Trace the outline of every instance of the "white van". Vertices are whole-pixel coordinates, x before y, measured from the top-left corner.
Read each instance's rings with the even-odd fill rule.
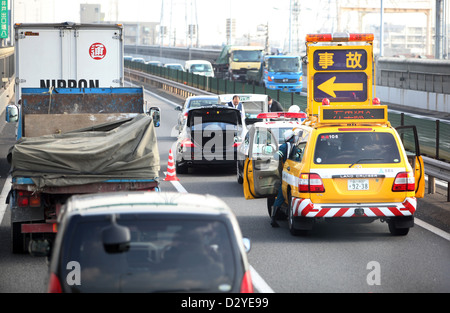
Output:
[[[212,65],[209,61],[201,60],[190,60],[185,62],[185,71],[191,73],[210,77],[214,77],[214,73]]]

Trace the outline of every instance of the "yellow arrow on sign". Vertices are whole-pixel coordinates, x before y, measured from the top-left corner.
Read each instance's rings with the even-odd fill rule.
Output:
[[[363,89],[363,83],[335,83],[336,77],[337,76],[334,76],[318,86],[317,88],[336,99],[336,95],[335,92],[338,91],[362,91]]]

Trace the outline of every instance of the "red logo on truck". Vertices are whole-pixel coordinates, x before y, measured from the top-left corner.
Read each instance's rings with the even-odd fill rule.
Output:
[[[89,49],[89,53],[92,58],[96,60],[100,60],[104,58],[106,55],[106,47],[101,43],[95,43],[91,45]]]

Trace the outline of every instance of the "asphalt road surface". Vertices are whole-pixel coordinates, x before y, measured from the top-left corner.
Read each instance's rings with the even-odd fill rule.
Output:
[[[289,233],[286,221],[280,221],[281,228],[272,228],[269,223],[265,199],[244,200],[242,186],[237,183],[234,168],[209,168],[193,170],[187,174],[177,174],[180,181],[176,183],[161,181],[162,191],[177,191],[216,195],[223,199],[235,212],[244,236],[250,238],[252,247],[248,255],[252,270],[252,276],[256,291],[284,293],[321,292],[382,293],[387,292],[450,292],[450,238],[447,219],[442,220],[443,212],[450,211],[449,204],[435,196],[428,196],[419,201],[418,212],[431,210],[434,217],[429,219],[425,213],[420,213],[419,222],[426,221],[412,228],[406,237],[394,237],[390,235],[387,224],[378,221],[368,224],[338,225],[320,222],[307,237],[294,237]],[[0,293],[46,292],[47,272],[46,258],[12,254],[10,243],[10,210],[0,202],[0,219],[3,215],[0,226]],[[146,98],[152,106],[159,106],[162,111],[161,127],[157,128],[161,165],[160,177],[162,181],[167,167],[168,154],[176,139],[177,132],[174,128],[178,112],[174,110],[174,104],[179,104],[184,101],[170,96],[168,101],[157,95],[147,93]],[[14,126],[5,124],[3,115],[0,122],[0,188],[5,185],[9,167],[5,159],[8,149],[14,142]],[[431,222],[442,230],[436,230],[429,226]],[[5,196],[4,192],[0,197],[1,202]]]

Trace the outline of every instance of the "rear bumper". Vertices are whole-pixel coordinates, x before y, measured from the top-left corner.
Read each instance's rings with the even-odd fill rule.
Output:
[[[312,203],[310,199],[297,198],[293,197],[291,205],[293,210],[293,216],[298,217],[318,218],[321,217],[327,218],[350,217],[381,217],[394,217],[413,216],[416,210],[417,204],[416,197],[408,198],[402,203],[379,203],[357,204],[343,204],[339,203],[335,204],[318,204]]]

